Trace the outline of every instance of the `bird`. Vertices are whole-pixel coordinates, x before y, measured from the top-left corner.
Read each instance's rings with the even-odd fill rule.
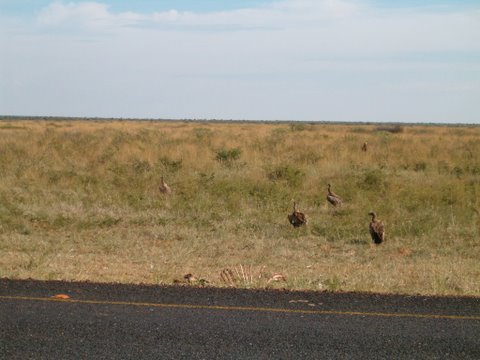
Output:
[[[383,222],[379,220],[376,219],[376,213],[374,212],[369,212],[368,215],[372,216],[372,219],[369,225],[369,229],[373,242],[378,245],[385,241],[385,226]]]
[[[307,224],[307,220],[306,215],[302,212],[298,211],[297,206],[295,200],[293,203],[293,213],[288,215],[288,219],[290,223],[291,224],[295,227],[299,227],[303,225]]]
[[[170,194],[171,192],[171,188],[165,183],[163,175],[161,178],[161,182],[159,186],[159,191],[164,194]]]
[[[341,205],[343,201],[342,198],[333,192],[331,190],[331,184],[328,184],[328,191],[326,199],[329,202],[334,206]]]
[[[367,150],[367,142],[364,142],[361,148],[362,151],[366,152]]]

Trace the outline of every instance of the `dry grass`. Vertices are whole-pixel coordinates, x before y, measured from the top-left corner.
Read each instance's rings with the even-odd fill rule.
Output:
[[[0,121],[0,277],[105,281],[143,283],[169,283],[189,272],[215,286],[274,287],[407,293],[480,295],[480,127],[403,126],[399,132],[368,125],[330,125],[104,121]],[[369,210],[374,210],[386,224],[387,242],[378,247],[371,244],[368,229]],[[307,227],[293,229],[287,220],[294,198],[310,220]],[[327,182],[344,200],[345,206],[334,209],[325,200]],[[161,175],[173,190],[172,194],[164,195],[157,191]],[[221,279],[224,268],[237,274],[233,283]],[[271,281],[273,274],[284,274],[285,281]],[[369,145],[367,153],[360,150],[365,140]]]

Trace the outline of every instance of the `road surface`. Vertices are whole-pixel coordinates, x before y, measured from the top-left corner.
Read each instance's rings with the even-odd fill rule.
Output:
[[[462,298],[357,294],[351,293],[305,292],[200,288],[183,286],[143,286],[65,282],[17,281],[0,279],[0,359],[480,359],[480,298],[468,297]],[[53,295],[68,295],[70,299],[55,299]]]

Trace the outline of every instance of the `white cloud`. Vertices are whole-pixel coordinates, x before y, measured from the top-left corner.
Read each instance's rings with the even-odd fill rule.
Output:
[[[217,33],[223,37],[225,30],[249,30],[254,33],[244,36],[254,41],[261,38],[262,31],[268,34],[270,46],[301,46],[308,52],[320,53],[324,52],[357,53],[419,51],[480,50],[480,11],[448,12],[433,12],[408,10],[400,11],[369,8],[357,0],[284,0],[260,7],[203,13],[174,10],[144,14],[132,12],[113,13],[106,4],[95,2],[54,2],[40,12],[37,18],[39,24],[51,28],[67,27],[71,29],[94,31],[124,31],[126,27],[133,26],[136,32],[141,27],[152,29],[175,31],[192,31],[202,29]]]
[[[289,27],[311,27],[319,24],[318,22],[338,19],[348,17],[354,14],[357,10],[357,6],[352,3],[340,0],[284,0],[260,7],[256,8],[244,8],[226,11],[221,11],[206,13],[181,12],[176,10],[172,10],[154,13],[152,17],[155,22],[159,24],[163,24],[185,26],[227,26],[246,29],[269,28],[283,29]]]
[[[158,25],[195,26],[216,26],[221,25],[247,28],[268,27],[284,28],[290,26],[311,26],[313,22],[348,17],[355,13],[357,7],[354,3],[341,0],[286,0],[256,8],[244,8],[226,11],[217,11],[206,13],[196,13],[188,11],[178,11],[174,9],[162,12],[155,12],[151,14],[143,14],[132,12],[112,13],[106,4],[98,2],[73,2],[65,3],[61,1],[54,2],[42,10],[37,17],[39,24],[49,26],[77,26],[81,28],[104,28],[108,26],[112,28],[119,26],[138,24],[142,23],[149,26],[153,23]]]
[[[324,16],[333,17],[343,17],[348,16],[358,11],[359,7],[355,1],[331,0],[285,0],[274,4],[271,7],[284,11],[296,13],[320,13]]]
[[[92,2],[83,2],[75,3],[71,2],[66,4],[62,2],[54,2],[40,12],[37,18],[39,24],[53,27],[62,26],[77,27],[91,29],[102,29],[127,25],[133,25],[145,19],[142,15],[132,12],[126,12],[118,14],[114,14],[109,11],[108,5],[102,3]]]

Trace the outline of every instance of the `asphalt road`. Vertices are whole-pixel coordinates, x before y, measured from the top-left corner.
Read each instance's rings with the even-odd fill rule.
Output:
[[[175,286],[171,287],[59,282],[15,281],[0,278],[0,359],[280,359],[480,359],[480,298],[471,298],[374,295],[349,293],[337,294],[322,292],[261,291],[202,288]],[[67,294],[71,299],[62,300],[51,297],[60,294]]]

